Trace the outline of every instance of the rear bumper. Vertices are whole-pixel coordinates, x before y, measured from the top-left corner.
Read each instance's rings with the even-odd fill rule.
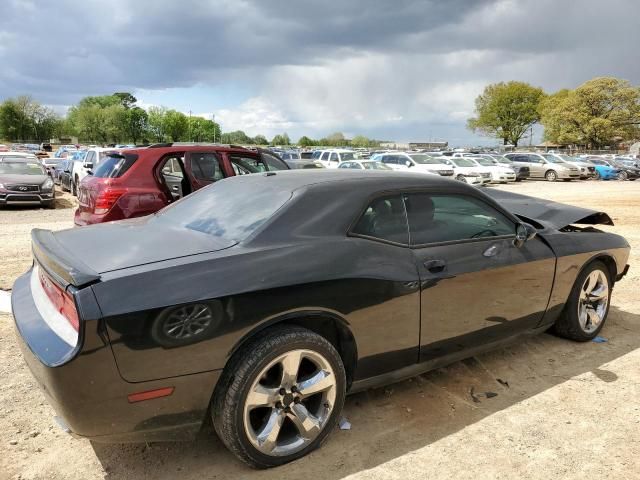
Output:
[[[29,271],[17,279],[12,292],[12,307],[18,340],[24,359],[45,396],[60,418],[58,423],[65,426],[69,433],[101,442],[136,442],[191,439],[199,431],[207,414],[212,393],[221,371],[213,371],[147,382],[131,383],[121,379],[110,346],[106,341],[99,318],[85,318],[82,322],[77,346],[71,346],[58,337],[41,315],[32,297]],[[173,393],[169,396],[133,403],[128,400],[129,394],[169,387],[174,387]],[[91,312],[96,305],[87,305],[95,301],[92,290],[88,287],[75,296],[81,313]]]

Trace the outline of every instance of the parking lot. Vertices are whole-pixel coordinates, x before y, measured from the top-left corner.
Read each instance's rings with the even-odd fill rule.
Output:
[[[27,369],[16,344],[11,315],[0,314],[0,464],[0,479],[109,478],[252,478],[256,479],[429,478],[637,478],[640,465],[640,323],[640,303],[637,293],[640,288],[640,182],[592,181],[566,183],[530,181],[496,188],[607,211],[617,226],[602,228],[625,236],[632,246],[629,275],[615,288],[608,322],[601,334],[608,342],[577,344],[545,334],[500,350],[463,361],[404,382],[348,397],[344,413],[352,429],[335,431],[322,448],[296,462],[270,471],[252,471],[235,459],[207,428],[195,442],[139,445],[103,445],[70,438],[56,427],[51,410]],[[10,289],[15,278],[29,267],[31,260],[29,231],[35,227],[58,230],[72,226],[75,199],[68,194],[58,194],[56,210],[13,208],[0,209],[0,256],[4,264],[0,272],[0,289]]]

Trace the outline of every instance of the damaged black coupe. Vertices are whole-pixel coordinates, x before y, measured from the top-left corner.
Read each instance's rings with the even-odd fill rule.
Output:
[[[106,442],[190,439],[210,417],[222,442],[237,456],[254,467],[271,467],[299,458],[320,445],[337,423],[346,394],[396,381],[493,348],[518,336],[554,329],[559,335],[581,342],[594,338],[605,324],[613,285],[626,274],[629,246],[623,237],[597,230],[593,224],[613,224],[607,214],[498,191],[489,195],[460,182],[420,174],[338,170],[273,172],[235,177],[213,184],[148,217],[57,232],[33,230],[34,267],[16,281],[12,296],[13,312],[26,361],[59,415],[59,423],[75,435]]]

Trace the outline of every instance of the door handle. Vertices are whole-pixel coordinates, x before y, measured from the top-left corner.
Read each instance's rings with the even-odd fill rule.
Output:
[[[176,185],[175,184],[172,188],[173,191],[178,191],[179,189],[180,188]]]
[[[444,271],[446,267],[446,262],[443,260],[428,260],[423,263],[424,266],[429,272],[434,273],[440,273]]]

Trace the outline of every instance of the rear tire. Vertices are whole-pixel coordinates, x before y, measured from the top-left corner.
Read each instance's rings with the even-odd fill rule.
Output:
[[[330,342],[320,335],[300,327],[284,326],[267,330],[236,352],[225,369],[215,391],[212,407],[213,425],[219,437],[229,450],[246,463],[255,468],[268,468],[284,464],[297,459],[319,447],[336,425],[344,403],[346,388],[346,376],[341,357]]]
[[[621,181],[624,181],[628,179],[628,175],[626,172],[622,171],[617,174],[617,179]]]
[[[600,261],[594,261],[585,268],[578,276],[562,313],[551,329],[561,337],[576,341],[585,342],[591,340],[598,335],[604,325],[608,315],[611,295],[613,285],[610,272],[606,265]]]

